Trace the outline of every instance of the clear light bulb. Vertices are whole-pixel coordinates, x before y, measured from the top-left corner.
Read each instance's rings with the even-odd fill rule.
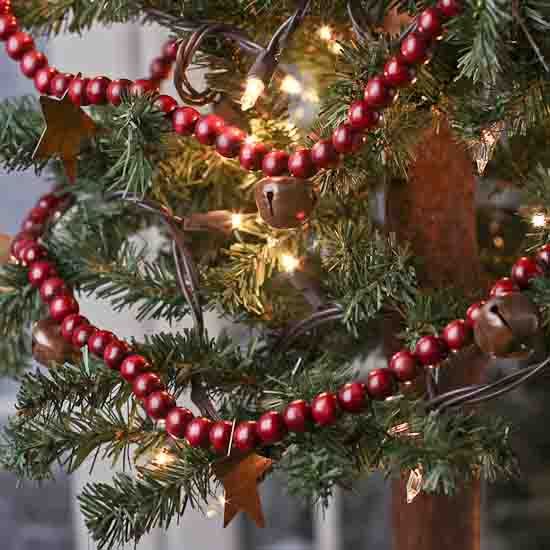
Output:
[[[231,219],[232,228],[234,229],[238,229],[241,227],[243,220],[243,215],[239,213],[233,213]]]
[[[534,227],[539,228],[546,226],[547,220],[545,215],[546,214],[538,212],[540,213],[534,213],[531,219],[531,223]]]
[[[333,36],[332,28],[328,25],[322,25],[318,30],[318,34],[321,39],[328,42],[332,40]]]
[[[291,95],[298,95],[302,93],[303,89],[301,82],[292,75],[286,75],[283,79],[281,83],[280,89],[285,93]]]
[[[253,108],[259,98],[265,90],[265,84],[260,78],[256,77],[247,78],[245,90],[241,99],[241,108],[244,112]]]
[[[281,263],[284,270],[289,273],[296,271],[300,264],[300,261],[295,256],[288,254],[283,254],[281,257]]]

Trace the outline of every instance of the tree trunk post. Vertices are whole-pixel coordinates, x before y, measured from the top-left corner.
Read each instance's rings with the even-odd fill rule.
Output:
[[[420,284],[426,288],[442,288],[450,286],[462,289],[468,294],[486,285],[479,258],[476,233],[475,178],[472,162],[464,148],[455,142],[448,126],[444,123],[436,130],[427,131],[418,145],[416,159],[409,173],[409,181],[402,185],[392,185],[388,191],[387,210],[387,229],[396,233],[399,239],[410,243],[414,254],[422,258],[423,263],[419,269]],[[408,505],[406,495],[409,472],[404,472],[392,482],[393,550],[480,550],[480,493],[479,484],[464,489],[455,497],[431,496],[421,493]],[[480,382],[484,360],[479,353],[470,351],[468,359],[463,356],[456,357],[452,365],[441,372],[441,389]]]

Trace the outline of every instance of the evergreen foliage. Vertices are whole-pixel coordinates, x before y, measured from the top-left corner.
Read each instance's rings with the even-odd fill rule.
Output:
[[[406,244],[375,229],[372,192],[380,185],[404,185],[419,134],[447,118],[459,139],[475,151],[495,127],[502,140],[487,149],[491,155],[487,174],[512,173],[532,206],[546,212],[550,202],[548,137],[550,114],[550,3],[538,0],[465,0],[465,13],[452,22],[433,62],[419,70],[418,81],[386,111],[381,125],[370,136],[358,155],[314,178],[320,197],[315,218],[300,230],[275,230],[257,218],[253,188],[259,177],[244,172],[237,163],[172,132],[167,121],[154,105],[154,95],[124,99],[122,106],[91,109],[102,131],[82,147],[76,184],[70,188],[77,200],[59,223],[48,229],[44,243],[63,277],[80,292],[108,300],[116,312],[132,307],[138,319],[163,319],[177,324],[192,311],[178,285],[175,263],[160,218],[121,199],[132,196],[162,203],[182,224],[191,213],[225,210],[242,213],[242,224],[229,233],[186,232],[183,236],[199,269],[201,307],[250,326],[251,341],[236,343],[225,335],[214,339],[195,330],[155,335],[132,345],[153,362],[155,370],[178,399],[198,384],[226,419],[257,419],[259,411],[279,409],[296,398],[308,399],[363,374],[358,367],[377,320],[390,314],[403,326],[399,336],[405,346],[442,328],[450,320],[464,315],[465,301],[453,288],[429,292],[419,287],[415,269],[421,259],[413,258]],[[136,540],[155,526],[166,527],[183,515],[187,506],[203,508],[216,487],[211,470],[215,455],[172,440],[148,418],[121,378],[84,352],[81,361],[23,373],[28,366],[31,323],[44,316],[37,293],[28,283],[25,268],[9,264],[0,273],[0,331],[0,372],[20,377],[17,412],[6,429],[0,451],[0,463],[23,478],[39,480],[51,477],[58,464],[71,471],[99,457],[110,459],[118,472],[111,484],[90,484],[80,498],[86,522],[101,549]],[[265,449],[288,479],[289,492],[326,505],[336,485],[351,488],[357,478],[379,468],[386,474],[422,467],[426,492],[454,494],[463,482],[483,476],[491,480],[518,474],[507,423],[478,412],[428,412],[421,401],[400,398],[372,404],[365,414],[341,420],[336,427],[292,435],[284,442]],[[320,136],[327,137],[346,118],[346,105],[360,94],[368,78],[379,71],[397,39],[380,29],[384,16],[394,7],[412,14],[434,2],[406,0],[364,0],[368,40],[343,33],[340,56],[326,48],[319,56],[319,118],[312,129],[288,124],[290,102],[280,97],[278,75],[258,106],[244,115],[235,102],[252,59],[220,39],[206,40],[198,60],[207,73],[207,83],[222,94],[241,125],[278,146],[309,144]],[[203,20],[223,20],[242,29],[262,46],[295,7],[295,2],[267,0],[161,0],[119,1],[65,0],[58,3],[33,0],[15,8],[28,30],[54,35],[64,29],[80,34],[95,24],[147,19],[158,21],[182,39]],[[35,101],[25,98],[0,105],[0,163],[6,170],[45,169],[45,163],[31,158],[43,126]],[[316,310],[293,285],[282,260],[288,253],[306,259],[303,270],[318,282],[323,305],[338,308],[338,318],[281,348],[287,328]],[[324,20],[349,29],[346,1],[314,1],[297,41],[302,46]],[[548,279],[540,279],[530,291],[542,310],[546,332],[550,324]],[[153,228],[160,232],[163,245],[153,251],[138,244],[136,236]],[[139,465],[139,461],[168,446],[173,460],[167,466]],[[531,235],[527,247],[548,242],[547,227]],[[397,436],[391,428],[405,422],[418,437]],[[299,64],[301,56],[290,46],[281,62]],[[56,162],[49,165],[54,174],[61,172]]]

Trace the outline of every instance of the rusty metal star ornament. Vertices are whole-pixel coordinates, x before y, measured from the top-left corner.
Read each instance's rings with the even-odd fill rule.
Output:
[[[224,519],[224,528],[228,525],[240,511],[244,512],[261,528],[265,527],[265,521],[258,491],[258,484],[267,472],[271,469],[273,461],[257,454],[253,453],[241,457],[230,457],[213,464],[214,475],[222,482],[225,490]]]
[[[91,137],[97,133],[97,127],[93,119],[89,116],[79,107],[71,102],[70,98],[66,92],[63,97],[59,99],[44,96],[40,97],[40,101],[46,125],[38,144],[33,154],[33,158],[45,159],[57,157],[63,162],[68,179],[73,182],[76,178],[77,164],[77,157],[80,151],[82,139]]]

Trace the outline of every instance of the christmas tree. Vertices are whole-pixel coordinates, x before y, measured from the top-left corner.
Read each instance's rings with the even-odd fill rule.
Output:
[[[223,506],[224,526],[243,511],[261,527],[265,522],[258,491],[263,479],[277,470],[285,474],[290,494],[326,506],[336,486],[350,489],[375,469],[383,471],[394,483],[395,548],[476,548],[479,534],[479,481],[511,478],[519,473],[507,420],[490,413],[484,403],[501,397],[548,369],[545,338],[550,320],[550,251],[547,206],[550,202],[550,158],[547,147],[550,118],[550,3],[533,0],[394,0],[273,2],[269,0],[181,1],[0,0],[0,40],[25,77],[32,78],[41,99],[23,97],[0,104],[0,156],[4,169],[45,171],[56,182],[25,218],[0,272],[1,373],[21,380],[16,409],[0,446],[1,465],[27,480],[49,479],[59,464],[70,473],[97,455],[113,462],[113,482],[88,484],[80,498],[85,521],[99,548],[110,549],[178,520],[190,506],[207,512],[214,501]],[[137,80],[68,74],[50,65],[31,37],[62,32],[83,33],[93,25],[129,21],[161,24],[174,35],[151,64],[150,76]],[[474,205],[475,182],[487,178],[513,182],[524,190],[522,214],[531,226],[507,277],[479,253]],[[127,342],[93,324],[77,301],[87,293],[109,301],[116,312],[130,307],[140,319],[162,319],[172,323],[174,331]],[[203,318],[206,311],[248,327],[246,342],[208,335]],[[154,250],[136,247],[134,236],[152,227],[162,234],[162,246]],[[510,370],[496,382],[486,380],[487,365],[496,358],[508,360]],[[179,98],[162,93],[163,82],[172,76]],[[364,357],[377,341],[378,363],[370,368]],[[201,89],[191,76],[197,67],[205,78]],[[177,329],[184,318],[192,318],[192,329]],[[45,368],[29,370],[31,357]],[[504,247],[496,234],[490,246]],[[194,409],[182,405],[188,395]]]

